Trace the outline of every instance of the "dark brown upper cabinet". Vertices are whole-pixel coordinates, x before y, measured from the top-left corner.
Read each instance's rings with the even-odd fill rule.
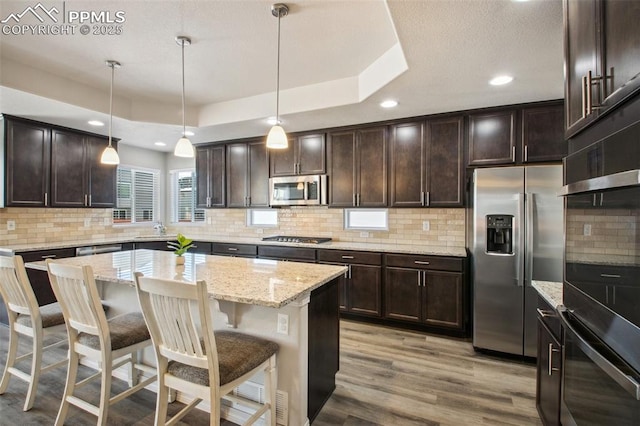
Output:
[[[325,133],[315,133],[313,134],[300,135],[290,139],[288,148],[283,150],[275,149],[270,151],[270,177],[285,176],[322,174],[326,173],[326,154]]]
[[[269,197],[268,188],[269,170],[268,153],[264,141],[262,139],[250,142],[233,143],[226,145],[227,189],[227,207],[269,207]]]
[[[640,28],[637,24],[640,20],[640,4],[635,2],[608,0],[564,0],[565,44],[565,90],[566,138],[571,137],[640,89]]]
[[[462,187],[463,118],[459,116],[445,118],[433,119],[423,122],[404,123],[391,126],[390,172],[390,202],[392,207],[426,207],[463,206]]]
[[[387,126],[380,126],[346,131],[330,132],[328,154],[330,167],[329,176],[329,205],[335,207],[387,207]]]
[[[554,161],[560,161],[567,153],[567,143],[564,138],[564,113],[562,104],[555,104],[553,105],[530,108],[523,109],[521,114],[522,142],[522,150],[521,159],[523,163]]]
[[[109,143],[107,139],[76,132],[53,128],[51,135],[51,207],[91,207],[106,208],[115,207],[117,167],[113,165],[107,165],[101,164],[100,160],[102,153]]]
[[[505,164],[511,164],[516,162],[516,110],[503,110],[501,111],[496,111],[477,113],[469,116],[469,166],[479,166]]]
[[[197,208],[225,207],[226,178],[225,161],[225,145],[215,145],[217,146],[196,147],[196,163],[197,195]]]
[[[44,124],[5,117],[6,169],[6,207],[44,207],[49,205],[51,138],[51,129]]]

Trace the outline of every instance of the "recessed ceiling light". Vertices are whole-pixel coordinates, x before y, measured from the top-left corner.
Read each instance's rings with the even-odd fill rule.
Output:
[[[166,143],[158,141],[159,142],[155,142],[154,145],[159,146],[166,146]]]
[[[380,105],[381,107],[386,108],[392,108],[397,106],[398,104],[398,102],[394,100],[386,100],[380,103]]]
[[[183,133],[187,136],[194,136],[195,134],[194,132],[190,131],[186,131]]]
[[[504,76],[498,76],[490,80],[489,83],[490,84],[495,86],[502,85],[510,83],[513,79],[513,77],[506,75],[502,75]]]
[[[100,121],[96,120],[91,120],[87,123],[93,126],[104,126],[104,123]]]

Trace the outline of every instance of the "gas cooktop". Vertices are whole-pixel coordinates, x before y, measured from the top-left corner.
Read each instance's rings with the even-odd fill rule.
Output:
[[[315,237],[288,236],[273,236],[271,237],[266,237],[262,238],[262,241],[288,242],[295,243],[299,243],[318,244],[327,242],[331,242],[331,238]]]

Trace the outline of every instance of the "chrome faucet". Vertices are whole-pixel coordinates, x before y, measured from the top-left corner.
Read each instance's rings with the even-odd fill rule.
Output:
[[[157,224],[155,224],[153,228],[154,228],[159,235],[166,235],[166,228],[160,220]]]

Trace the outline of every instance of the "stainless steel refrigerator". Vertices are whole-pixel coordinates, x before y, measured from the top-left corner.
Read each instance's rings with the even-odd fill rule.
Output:
[[[557,195],[562,186],[562,165],[510,167],[480,169],[474,170],[473,193],[473,225],[472,252],[474,305],[473,342],[474,347],[518,355],[536,357],[536,317],[537,293],[532,287],[532,280],[562,282],[563,258],[563,199]]]

